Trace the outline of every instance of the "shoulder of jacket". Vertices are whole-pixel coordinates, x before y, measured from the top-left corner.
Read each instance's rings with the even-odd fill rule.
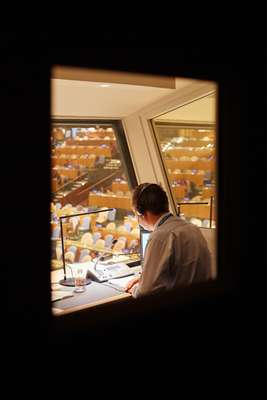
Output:
[[[165,241],[165,242],[172,237],[174,233],[174,229],[167,230],[165,229],[158,229],[151,233],[151,235],[149,241],[153,241],[155,245],[157,243],[155,242],[160,242]]]

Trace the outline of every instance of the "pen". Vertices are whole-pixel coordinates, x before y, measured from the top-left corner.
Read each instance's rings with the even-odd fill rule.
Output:
[[[65,295],[59,298],[52,300],[50,301],[53,302],[58,301],[64,299],[74,297],[74,295],[72,294],[68,295]]]

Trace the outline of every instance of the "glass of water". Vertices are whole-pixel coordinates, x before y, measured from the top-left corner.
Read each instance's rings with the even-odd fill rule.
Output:
[[[86,289],[86,283],[87,267],[82,263],[80,263],[72,267],[73,274],[75,286],[74,292],[77,293],[81,293],[85,291]]]

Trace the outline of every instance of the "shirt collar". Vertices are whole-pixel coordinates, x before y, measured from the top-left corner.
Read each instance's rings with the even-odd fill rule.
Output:
[[[152,230],[155,230],[163,219],[168,215],[171,213],[169,211],[165,213],[159,218],[154,226],[154,229]]]

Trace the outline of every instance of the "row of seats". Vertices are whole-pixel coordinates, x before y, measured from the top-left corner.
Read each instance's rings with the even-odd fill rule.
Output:
[[[111,231],[115,231],[115,230],[119,233],[126,233],[139,234],[138,228],[134,228],[132,221],[127,221],[123,224],[116,227],[115,221],[116,213],[116,208],[106,212],[100,212],[96,220],[96,223],[103,224],[107,222],[107,226],[103,226],[106,230]],[[77,216],[71,217],[71,214],[69,217],[69,222],[71,223],[73,231],[77,231],[77,230],[81,233],[89,231],[91,222],[91,215],[80,216],[82,217]],[[55,219],[57,215],[57,212],[61,207],[60,203],[57,203],[54,208],[54,212],[52,218]],[[59,238],[59,230],[55,227],[52,233],[52,238]]]
[[[92,154],[93,155],[87,156],[89,157],[83,156],[79,157],[75,156],[68,157],[63,155],[59,157],[51,157],[51,161],[53,166],[64,166],[67,164],[71,164],[74,166],[81,166],[94,168],[96,160],[96,156]],[[99,156],[98,160],[98,164],[99,163],[105,164],[105,157],[103,156]]]
[[[100,251],[105,249],[111,249],[117,252],[123,252],[127,245],[127,239],[124,237],[119,237],[116,243],[113,246],[113,235],[106,235],[104,239],[101,239],[99,235],[94,235],[94,239],[89,232],[83,236],[82,243],[84,245],[92,246],[93,244]],[[85,248],[78,252],[78,247],[74,245],[70,245],[72,246],[67,247],[65,251],[65,260],[69,262],[84,262],[91,261],[92,258],[90,250]],[[137,248],[139,244],[139,240],[133,239],[128,248],[129,252]],[[59,261],[62,257],[62,250],[61,246],[56,246],[56,256]],[[76,257],[79,252],[79,258]],[[97,233],[101,235],[98,231]]]
[[[77,226],[79,219],[78,221],[76,220],[80,217],[73,217],[69,220],[71,220],[72,228],[73,232],[75,232],[77,228],[80,233],[86,232],[89,230],[90,226],[90,217],[84,217],[82,221],[81,226]],[[60,236],[60,227],[59,225],[55,227],[54,227],[52,231],[52,237],[51,235],[52,240],[57,240]]]
[[[111,234],[107,234],[102,238],[101,232],[94,232],[92,235],[90,232],[86,232],[88,233],[84,234],[81,240],[81,243],[86,246],[91,246],[93,245],[99,248],[104,249],[104,248],[111,249],[111,248],[115,251],[120,251],[126,248],[127,244],[127,237],[123,236],[123,235],[118,237],[117,241],[113,246],[113,240],[115,237]],[[129,249],[131,249],[137,246],[138,244],[138,240],[136,239],[132,239],[129,245]]]
[[[101,232],[96,232],[92,233],[88,232],[84,233],[82,237],[81,238],[81,244],[91,246],[96,246],[100,248],[111,248],[113,239],[114,239],[114,235],[110,234],[106,234],[103,240]],[[126,246],[127,239],[126,237],[122,235],[117,239],[118,241],[115,245],[115,246],[114,250],[118,251],[120,250]],[[55,228],[54,228],[52,232],[52,240],[58,240],[60,237],[60,228],[59,226]],[[134,246],[136,243],[136,239],[133,239],[131,243],[130,242],[130,247]],[[123,241],[124,245],[119,250],[119,246],[123,245],[118,243]],[[137,229],[136,228],[136,232],[137,236],[139,234],[139,230]]]
[[[68,262],[72,263],[77,262],[87,262],[92,260],[92,256],[90,255],[90,251],[87,249],[82,249],[79,255],[78,259],[76,259],[77,257],[77,248],[74,246],[71,247],[73,248],[68,248],[66,252],[65,253],[65,261]],[[62,251],[61,247],[57,247],[56,250],[57,261],[62,259]]]
[[[62,207],[61,203],[57,202],[56,204],[52,203],[51,206],[52,220],[56,220],[57,219],[61,216],[63,215],[70,216],[70,218],[72,214],[84,213],[88,213],[89,209],[88,207],[84,207],[80,205],[74,207],[69,203]],[[107,212],[100,212],[96,221],[97,222],[114,221],[116,216],[116,209],[113,209]],[[81,216],[80,220],[82,221],[86,216],[85,214],[85,216]],[[107,207],[100,209],[99,210],[105,210],[106,208]],[[90,221],[90,215],[87,215],[87,219],[88,217]]]

